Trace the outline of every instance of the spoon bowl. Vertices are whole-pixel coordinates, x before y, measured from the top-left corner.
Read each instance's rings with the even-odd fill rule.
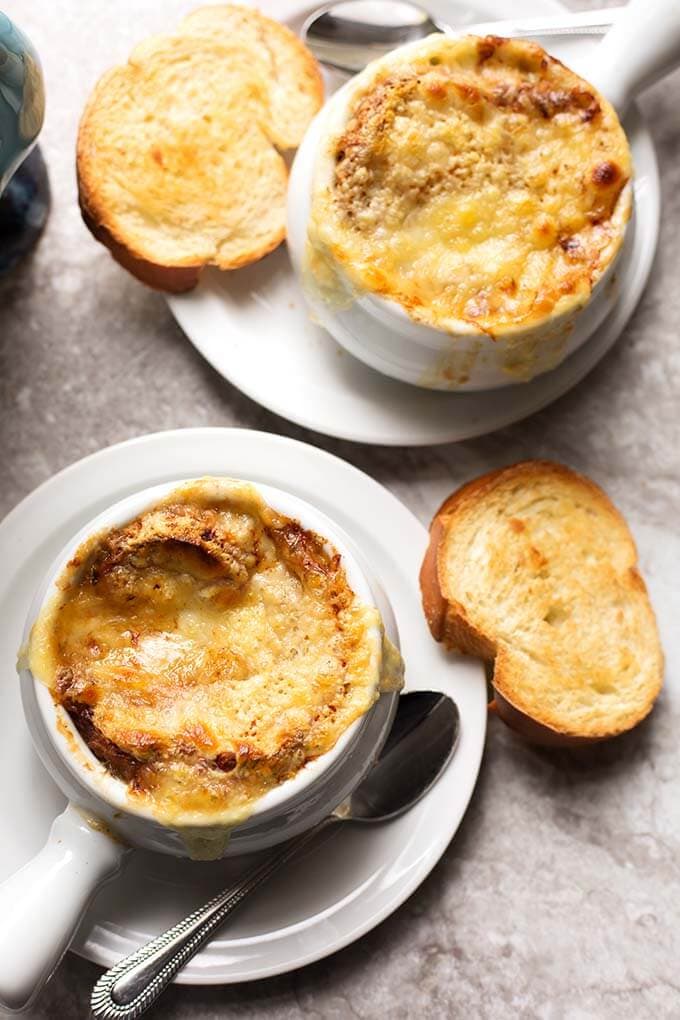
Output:
[[[360,823],[380,823],[397,817],[407,811],[429,791],[447,765],[455,751],[459,734],[459,714],[455,703],[448,696],[431,692],[413,692],[401,696],[392,728],[377,761],[366,777],[354,791],[345,805],[341,805],[332,815],[339,820]]]
[[[426,10],[416,4],[385,0],[344,0],[344,2],[328,4],[314,11],[307,19],[302,28],[301,37],[319,60],[340,70],[355,72],[362,70],[369,62],[406,43],[421,39],[433,33],[446,31],[447,26],[431,17]]]

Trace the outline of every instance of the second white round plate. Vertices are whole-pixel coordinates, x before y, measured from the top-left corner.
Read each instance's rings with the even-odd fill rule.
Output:
[[[443,690],[455,698],[461,717],[461,738],[455,757],[437,784],[407,815],[381,827],[345,827],[272,880],[263,895],[253,897],[179,975],[179,982],[205,984],[231,983],[279,974],[323,957],[353,941],[389,915],[417,888],[439,859],[457,829],[474,788],[484,743],[486,722],[486,683],[480,663],[447,655],[433,642],[422,615],[417,576],[428,532],[390,492],[346,462],[305,444],[265,433],[225,429],[193,429],[151,435],[102,450],[62,471],[30,495],[0,524],[3,570],[0,576],[0,676],[0,744],[12,770],[0,769],[0,794],[5,822],[0,848],[0,882],[37,852],[65,801],[35,755],[22,714],[15,661],[29,603],[40,580],[65,542],[102,509],[135,490],[176,478],[214,474],[231,475],[287,489],[319,507],[348,532],[372,564],[394,607],[407,669],[407,688]],[[96,895],[73,944],[78,953],[106,967],[139,947],[215,894],[257,859],[253,857],[201,864],[136,850],[122,875]]]
[[[388,445],[426,445],[466,439],[502,428],[545,407],[581,380],[612,347],[634,310],[647,281],[657,243],[660,193],[657,162],[651,137],[637,110],[632,108],[625,122],[635,164],[635,222],[630,226],[616,276],[619,298],[611,315],[589,340],[558,368],[531,381],[489,392],[453,393],[431,391],[393,380],[369,368],[339,347],[327,332],[312,323],[284,246],[259,262],[231,274],[208,269],[193,292],[168,298],[171,311],[191,342],[221,375],[254,400],[287,419],[321,433],[355,441]],[[455,25],[503,18],[508,12],[506,0],[426,0],[428,10]],[[257,6],[297,30],[314,5],[307,0],[263,0]],[[577,69],[596,42],[586,35],[550,40],[549,51]],[[514,0],[512,17],[555,13],[564,8],[554,0]]]

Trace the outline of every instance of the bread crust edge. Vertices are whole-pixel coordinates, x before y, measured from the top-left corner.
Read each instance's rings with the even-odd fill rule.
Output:
[[[202,268],[202,265],[177,267],[159,265],[137,256],[121,242],[117,240],[107,227],[95,219],[79,193],[79,203],[82,219],[94,238],[107,248],[113,259],[138,280],[153,289],[168,293],[183,293],[191,290],[197,285]]]
[[[153,289],[168,293],[183,293],[191,290],[198,284],[201,273],[204,267],[213,263],[202,263],[191,265],[163,265],[148,260],[137,254],[115,235],[109,227],[104,224],[94,212],[90,203],[87,189],[78,168],[78,198],[81,215],[84,223],[94,238],[107,248],[113,259],[138,280]],[[241,258],[232,260],[227,264],[215,263],[219,269],[227,271],[240,268],[260,260],[275,250],[285,239],[286,233],[285,226],[256,252],[248,252]]]

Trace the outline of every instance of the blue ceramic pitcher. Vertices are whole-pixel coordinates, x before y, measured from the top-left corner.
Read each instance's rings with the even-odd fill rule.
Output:
[[[48,216],[49,194],[46,170],[38,149],[34,147],[43,122],[45,101],[43,78],[38,57],[29,39],[0,11],[0,273],[11,269],[36,241]]]

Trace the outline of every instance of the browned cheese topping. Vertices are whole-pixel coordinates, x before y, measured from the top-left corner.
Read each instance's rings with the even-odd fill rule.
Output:
[[[493,38],[436,36],[401,55],[390,56],[360,75],[342,131],[333,137],[317,168],[309,237],[312,260],[326,273],[332,264],[355,292],[369,291],[398,301],[414,319],[437,328],[503,334],[582,304],[618,250],[630,209],[631,158],[627,140],[613,108],[594,88],[533,43]]]
[[[60,595],[46,608],[33,630],[29,652],[30,666],[68,712],[89,748],[113,774],[129,783],[130,797],[149,808],[161,820],[237,820],[246,816],[263,793],[297,773],[307,762],[331,749],[343,731],[377,699],[382,637],[378,612],[361,604],[349,585],[339,554],[321,537],[268,507],[252,486],[223,479],[206,479],[184,486],[124,526],[97,535],[81,547],[59,581]]]

